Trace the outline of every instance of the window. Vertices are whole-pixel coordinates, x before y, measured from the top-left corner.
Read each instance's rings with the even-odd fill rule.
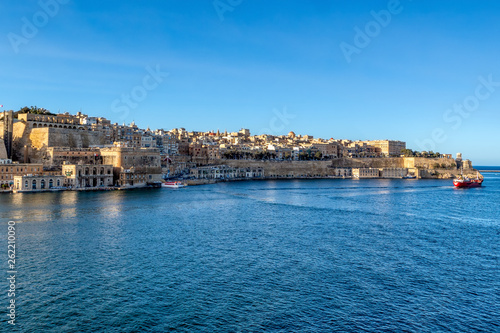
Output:
[[[49,182],[49,188],[52,188],[53,186],[53,179],[50,179]]]
[[[41,189],[45,189],[45,181],[43,178],[41,181],[41,186],[40,187]]]

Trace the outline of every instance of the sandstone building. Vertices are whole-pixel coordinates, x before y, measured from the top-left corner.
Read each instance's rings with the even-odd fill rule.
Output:
[[[108,186],[113,186],[113,165],[81,164],[77,165],[73,164],[64,164],[62,167],[62,173],[66,178],[66,186],[78,188]]]
[[[14,192],[50,191],[50,190],[64,185],[65,177],[61,175],[26,175],[22,176],[14,176]]]
[[[36,175],[41,175],[43,172],[43,164],[22,164],[12,163],[10,164],[0,164],[0,185],[5,184],[10,186],[10,185],[14,184],[14,178],[18,176],[29,175],[27,174]]]
[[[155,148],[144,148],[118,147],[114,146],[101,149],[101,153],[104,164],[112,165],[114,174],[115,184],[121,186],[142,186],[151,183],[160,182],[162,178],[161,160],[159,150]]]

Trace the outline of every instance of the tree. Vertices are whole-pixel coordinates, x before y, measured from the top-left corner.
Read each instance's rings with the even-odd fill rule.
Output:
[[[321,160],[322,158],[322,153],[318,151],[314,156],[316,160]]]
[[[33,114],[50,115],[55,115],[48,110],[44,108],[38,108],[37,106],[33,106],[29,107],[26,106],[21,108],[15,113],[20,114],[29,113]]]
[[[412,157],[416,156],[416,152],[412,151],[414,150],[408,149],[402,149],[400,153],[406,157]]]

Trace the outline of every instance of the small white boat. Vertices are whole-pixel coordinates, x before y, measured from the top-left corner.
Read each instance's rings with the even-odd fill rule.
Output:
[[[164,182],[162,185],[162,187],[171,188],[181,188],[186,186],[188,185],[181,183],[183,182],[177,181],[173,181],[175,182]]]

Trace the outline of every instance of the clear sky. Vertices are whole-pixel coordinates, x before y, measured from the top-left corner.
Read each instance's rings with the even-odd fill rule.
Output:
[[[286,134],[290,131],[326,138],[349,139],[393,139],[406,141],[409,148],[455,154],[460,151],[476,165],[500,165],[500,1],[449,1],[397,0],[384,1],[198,0],[116,1],[30,0],[26,1],[3,1],[0,5],[3,14],[0,23],[0,102],[6,110],[35,105],[57,112],[81,112],[94,116],[104,116],[113,122],[128,123],[134,121],[141,127],[172,129],[176,127],[202,131],[248,128],[254,133]]]

